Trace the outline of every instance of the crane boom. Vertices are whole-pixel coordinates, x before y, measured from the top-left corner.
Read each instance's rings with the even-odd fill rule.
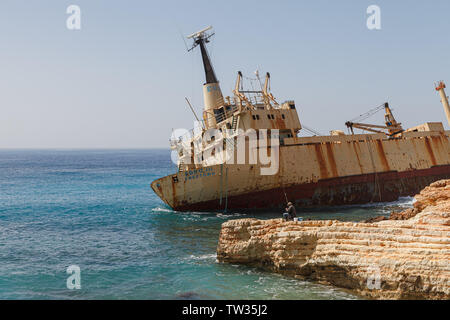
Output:
[[[388,103],[387,102],[383,105],[373,109],[355,119],[359,119],[363,118],[366,119],[370,116],[374,114],[383,108],[385,109],[385,126],[379,125],[362,123],[358,122],[348,121],[345,124],[351,131],[354,135],[354,128],[356,128],[367,131],[371,132],[380,133],[384,133],[391,137],[396,135],[404,131],[400,123],[397,122],[394,117]]]

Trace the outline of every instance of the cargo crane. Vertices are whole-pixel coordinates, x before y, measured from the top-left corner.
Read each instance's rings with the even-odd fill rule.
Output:
[[[350,121],[347,121],[345,124],[351,131],[354,135],[354,128],[376,133],[383,133],[389,136],[389,137],[393,137],[403,132],[404,131],[400,123],[397,122],[394,117],[388,103],[387,102],[369,111]],[[385,109],[385,126],[380,125],[368,124],[354,121],[362,121],[368,118],[383,109]]]

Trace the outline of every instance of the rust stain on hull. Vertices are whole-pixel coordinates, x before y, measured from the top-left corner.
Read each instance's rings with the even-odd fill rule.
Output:
[[[443,142],[442,141],[442,137],[440,136],[432,136],[431,138],[433,142],[436,146],[436,147],[440,149],[444,148]]]
[[[437,163],[435,156],[431,147],[429,138],[427,137],[425,137],[425,146],[428,153],[430,157],[432,164],[433,165],[435,166]]]
[[[280,118],[277,117],[275,121],[276,122],[276,126],[273,127],[281,129],[286,129],[286,125],[285,121]]]
[[[321,144],[316,144],[314,145],[316,157],[319,165],[320,175],[321,178],[323,179],[328,178],[328,173],[326,165],[326,162],[323,155],[321,147]]]
[[[390,169],[388,161],[386,157],[386,154],[381,141],[380,140],[376,140],[376,146],[379,158],[380,158],[384,171],[390,171]]]
[[[338,172],[335,157],[334,158],[333,146],[331,143],[327,143],[326,146],[327,151],[327,155],[331,169],[333,177],[338,177]]]
[[[363,169],[360,157],[359,155],[360,151],[359,143],[355,141],[353,141],[352,144],[355,154],[358,163],[359,169],[360,167],[360,172],[363,173]]]
[[[177,196],[175,183],[173,179],[173,177],[171,182],[172,188],[172,192],[174,204],[174,206],[177,206]]]

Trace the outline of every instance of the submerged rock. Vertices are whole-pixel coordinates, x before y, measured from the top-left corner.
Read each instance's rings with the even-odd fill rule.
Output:
[[[386,220],[370,223],[358,223],[323,220],[295,222],[285,222],[281,219],[264,220],[252,219],[231,220],[222,225],[217,252],[217,257],[220,262],[239,263],[258,267],[303,279],[308,279],[348,289],[367,297],[381,299],[450,299],[450,180],[442,180],[427,187],[417,196],[414,208],[395,215]]]

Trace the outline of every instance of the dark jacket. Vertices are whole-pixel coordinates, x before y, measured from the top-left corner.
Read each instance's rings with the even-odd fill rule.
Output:
[[[294,206],[292,205],[290,205],[287,209],[287,211],[289,214],[291,218],[297,217],[296,216],[296,210]]]

